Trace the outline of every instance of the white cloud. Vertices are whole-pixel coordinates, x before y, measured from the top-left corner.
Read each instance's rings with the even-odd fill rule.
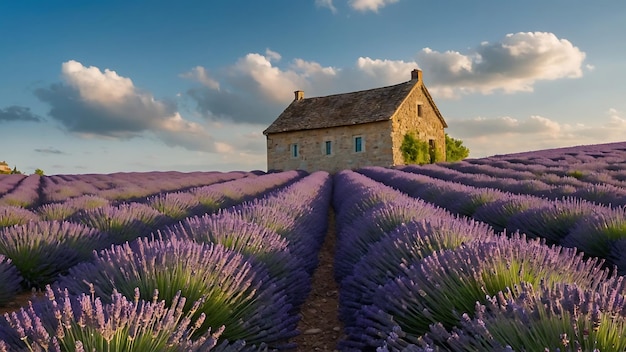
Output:
[[[398,2],[400,0],[349,0],[349,5],[354,9],[363,12],[370,11],[374,12],[378,12],[379,9],[391,4]]]
[[[498,154],[502,154],[559,147],[575,145],[604,143],[622,141],[626,132],[626,119],[622,118],[616,110],[612,109],[607,112],[608,118],[595,120],[595,124],[573,124],[561,123],[545,117],[533,116],[523,119],[517,119],[510,117],[482,118],[448,121],[450,126],[447,131],[454,138],[461,139],[470,150],[470,156],[475,158]]]
[[[315,0],[315,5],[318,7],[328,8],[333,14],[336,14],[337,13],[337,9],[333,4],[333,0]]]
[[[409,80],[411,71],[416,68],[422,69],[430,92],[437,98],[457,98],[466,94],[490,94],[494,92],[504,92],[508,93],[532,91],[535,83],[542,80],[551,80],[581,77],[585,53],[564,39],[559,39],[553,33],[536,32],[509,34],[496,44],[484,42],[466,53],[455,51],[438,52],[427,47],[418,52],[414,60],[400,60],[373,58],[365,56],[357,58],[352,67],[338,68],[296,57],[283,65],[280,53],[267,49],[264,54],[250,53],[238,59],[236,63],[220,71],[221,75],[213,77],[213,86],[205,84],[203,88],[192,88],[188,92],[201,114],[210,119],[221,119],[267,125],[293,100],[293,90],[305,90],[305,97],[327,95],[397,84]],[[219,92],[210,87],[220,86]],[[195,68],[196,73],[207,70]]]
[[[204,67],[200,66],[196,66],[188,72],[181,74],[180,77],[189,79],[194,80],[209,88],[216,90],[220,90],[219,82],[214,79],[210,77],[207,71]]]
[[[99,68],[93,66],[85,67],[81,63],[73,60],[62,63],[62,74],[67,83],[76,88],[84,100],[104,105],[116,103],[123,103],[127,97],[134,94],[134,87],[132,82],[129,78],[121,77],[114,71],[106,69],[102,73]]]
[[[466,54],[454,51],[439,52],[428,48],[422,49],[417,56],[417,60],[425,71],[429,73],[429,87],[434,93],[440,89],[462,93],[480,92],[486,94],[499,90],[510,93],[521,91],[532,91],[534,83],[541,80],[552,80],[566,78],[577,78],[582,76],[582,68],[586,54],[566,39],[560,39],[552,33],[540,32],[522,32],[506,35],[500,42],[494,43],[484,42]]]
[[[66,130],[84,137],[94,137],[118,139],[127,139],[144,136],[144,132],[152,132],[165,143],[171,146],[179,146],[192,150],[211,151],[215,150],[213,139],[200,124],[183,119],[172,102],[157,100],[150,94],[135,87],[131,79],[119,75],[114,71],[107,69],[102,71],[97,67],[91,66],[87,67],[76,61],[70,60],[62,64],[62,77],[66,83],[56,84],[34,91],[37,97],[51,106],[49,116],[61,123]],[[195,68],[196,77],[202,77],[205,71]]]

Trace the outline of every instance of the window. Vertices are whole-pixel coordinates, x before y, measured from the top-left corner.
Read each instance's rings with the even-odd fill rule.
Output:
[[[332,142],[330,141],[325,141],[325,155],[332,155]]]
[[[291,157],[294,158],[298,158],[299,156],[299,149],[298,144],[294,144],[296,143],[290,145]]]
[[[423,105],[420,103],[418,103],[417,106],[417,115],[418,117],[422,117],[423,115]]]
[[[363,140],[362,136],[355,136],[354,139],[354,152],[358,153],[363,152]]]

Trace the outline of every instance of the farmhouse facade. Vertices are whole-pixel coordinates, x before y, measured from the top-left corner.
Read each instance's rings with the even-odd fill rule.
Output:
[[[445,161],[445,131],[447,124],[422,81],[422,70],[412,70],[410,81],[391,86],[321,97],[304,98],[304,92],[296,90],[294,100],[263,133],[267,139],[267,158],[268,170],[282,170],[301,169],[309,172],[324,170],[332,173],[345,169],[354,169],[367,166],[382,166],[386,167],[405,164],[401,148],[405,135],[412,134],[419,140],[428,143],[432,158],[437,161]]]

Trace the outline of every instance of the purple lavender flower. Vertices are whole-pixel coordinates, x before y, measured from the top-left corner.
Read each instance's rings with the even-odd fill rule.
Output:
[[[298,317],[290,312],[291,308],[284,293],[277,290],[275,285],[265,284],[272,280],[263,266],[250,264],[242,255],[218,245],[183,241],[173,237],[166,240],[150,240],[141,238],[131,244],[117,245],[100,252],[93,262],[81,263],[70,269],[69,275],[58,280],[57,285],[74,293],[85,292],[91,282],[97,295],[104,298],[116,289],[127,297],[133,297],[136,287],[143,293],[142,299],[149,299],[146,295],[156,289],[164,301],[171,302],[179,290],[190,302],[203,298],[197,312],[206,314],[201,330],[226,326],[223,337],[230,340],[243,340],[251,344],[263,342],[277,346],[296,334],[295,328]],[[189,303],[184,310],[190,309]]]
[[[432,327],[426,338],[441,346],[451,350],[488,350],[503,351],[507,345],[515,351],[558,351],[623,351],[626,347],[626,338],[620,332],[626,328],[626,308],[622,288],[617,288],[612,285],[604,285],[595,290],[581,288],[574,284],[558,283],[551,285],[540,284],[537,290],[526,282],[487,298],[485,305],[477,304],[475,317],[464,315],[459,328],[455,328],[449,333],[440,326]]]
[[[419,220],[403,223],[378,242],[372,245],[354,266],[352,274],[347,276],[341,281],[339,313],[346,326],[355,325],[355,314],[362,306],[373,304],[373,299],[378,289],[388,281],[400,275],[407,269],[417,264],[423,259],[437,251],[456,248],[473,241],[490,241],[495,235],[492,229],[483,223],[463,219],[446,218]]]
[[[148,236],[151,232],[168,223],[168,218],[157,210],[145,204],[137,203],[124,203],[117,206],[108,206],[92,209],[80,211],[71,217],[71,221],[80,223],[107,233],[109,236],[111,243],[118,244],[133,240],[139,237]]]
[[[99,231],[82,225],[68,222],[46,221],[39,221],[0,229],[0,253],[10,258],[24,279],[24,285],[29,288],[34,287],[42,288],[46,284],[51,282],[60,274],[65,272],[79,262],[87,259],[92,255],[92,251],[101,248],[107,241],[106,236]]]
[[[16,267],[12,263],[11,259],[0,254],[0,283],[2,283],[0,286],[0,306],[5,305],[14,299],[15,295],[21,290],[21,283],[22,279]]]
[[[507,232],[513,232],[518,231],[525,234],[530,238],[541,238],[545,239],[547,244],[560,244],[563,238],[567,236],[575,227],[579,222],[588,219],[594,214],[598,212],[603,211],[601,206],[576,198],[569,197],[565,199],[557,201],[552,201],[543,206],[533,207],[512,215],[507,222]]]
[[[139,300],[140,292],[136,291],[132,300],[116,292],[111,293],[110,303],[102,303],[101,298],[88,294],[73,296],[60,289],[54,290],[47,286],[46,293],[48,299],[36,301],[29,306],[11,314],[5,314],[5,318],[14,334],[19,337],[19,342],[15,342],[10,347],[20,350],[49,351],[90,350],[108,351],[213,351],[224,330],[224,326],[201,332],[197,330],[202,323],[205,316],[194,317],[203,301],[196,301],[189,310],[182,309],[189,303],[178,292],[167,307],[165,300],[160,300],[156,291],[151,300]],[[228,345],[223,343],[220,350],[228,350]],[[236,344],[234,350],[240,350],[241,344]]]
[[[89,195],[85,195],[70,199],[69,199],[61,203],[53,203],[45,204],[36,209],[37,212],[43,220],[57,220],[59,221],[66,220],[80,210],[87,210],[102,207],[109,205],[109,200],[95,196]]]
[[[406,335],[405,340],[410,343],[428,331],[431,324],[440,322],[446,329],[458,324],[463,313],[474,314],[475,302],[484,302],[485,295],[491,295],[522,282],[538,285],[543,281],[547,286],[559,282],[574,283],[585,289],[598,289],[609,277],[608,271],[603,269],[597,261],[586,261],[571,248],[549,247],[537,241],[528,241],[522,237],[509,238],[502,236],[497,241],[483,242],[471,242],[457,249],[434,253],[424,259],[418,264],[407,269],[405,274],[389,281],[377,291],[373,299],[374,304],[362,307],[357,313],[355,327],[346,330],[349,339],[375,346],[380,346],[390,333],[400,328]]]
[[[0,228],[5,227],[16,225],[20,225],[25,224],[32,221],[38,221],[39,217],[34,213],[29,210],[25,209],[21,207],[0,205]]]
[[[201,208],[201,204],[195,195],[187,192],[172,192],[161,194],[148,198],[147,203],[155,209],[172,219],[178,221],[190,216],[199,214]]]

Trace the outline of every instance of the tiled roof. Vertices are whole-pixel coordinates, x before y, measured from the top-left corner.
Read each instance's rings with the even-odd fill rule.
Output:
[[[334,127],[375,122],[389,120],[412,90],[416,84],[420,84],[429,100],[433,104],[432,99],[423,85],[417,80],[412,80],[397,85],[367,90],[320,97],[307,98],[293,101],[263,133],[268,134],[292,131]],[[445,127],[447,127],[437,108],[434,107]]]

